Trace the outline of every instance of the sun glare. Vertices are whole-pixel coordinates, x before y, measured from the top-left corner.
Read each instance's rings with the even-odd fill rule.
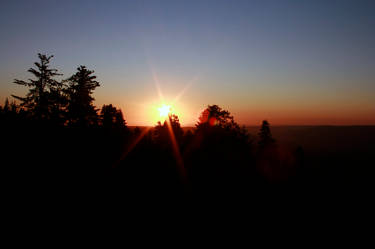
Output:
[[[165,118],[170,114],[171,110],[171,106],[169,105],[167,105],[163,104],[162,106],[158,108],[159,114],[161,118]]]

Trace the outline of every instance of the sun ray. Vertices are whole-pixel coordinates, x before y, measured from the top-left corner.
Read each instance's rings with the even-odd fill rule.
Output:
[[[153,77],[153,80],[158,94],[161,101],[164,101],[164,97],[162,93],[161,88],[160,86],[158,77],[154,69],[152,67],[151,69]]]
[[[171,140],[173,152],[175,158],[178,166],[181,177],[184,182],[186,181],[186,174],[183,161],[177,141],[169,118],[172,112],[172,105],[165,104],[164,96],[163,96],[158,77],[155,71],[150,64],[150,68],[152,73],[152,77],[160,100],[163,104],[157,109],[159,112],[160,117],[164,118],[167,124],[169,136]],[[133,141],[127,148],[121,156],[119,160],[114,164],[115,168],[121,161],[125,159],[128,154],[132,151],[152,127],[148,127],[143,130],[139,136],[135,139]],[[180,99],[196,80],[198,78],[194,77],[189,83],[185,85],[183,89],[178,93],[171,103],[173,104],[179,101]]]
[[[189,82],[188,82],[185,86],[174,99],[172,102],[172,104],[173,104],[179,101],[179,100],[184,94],[192,85],[197,79],[197,77],[195,77]]]
[[[136,146],[142,139],[147,133],[151,128],[152,127],[148,127],[142,130],[142,131],[137,138],[136,137],[123,153],[120,157],[120,159],[115,162],[113,166],[113,168],[117,167],[121,161],[123,161],[126,157]]]
[[[180,152],[179,147],[176,140],[171,123],[169,118],[166,120],[169,133],[172,144],[174,155],[179,168],[179,172],[183,181],[185,182],[186,180],[186,174],[184,165],[182,157]]]

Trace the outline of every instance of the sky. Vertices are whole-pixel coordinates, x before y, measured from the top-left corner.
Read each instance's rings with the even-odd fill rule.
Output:
[[[249,1],[230,0],[170,1],[113,1],[109,0],[71,1],[5,0],[0,3],[0,103],[12,94],[25,95],[27,88],[12,83],[14,79],[27,79],[32,77],[27,71],[37,59],[37,52],[55,56],[50,64],[64,74],[60,79],[67,78],[73,74],[79,65],[85,65],[94,72],[101,85],[94,93],[96,107],[111,103],[122,109],[128,125],[154,125],[158,118],[157,108],[163,103],[172,104],[172,111],[178,115],[182,124],[186,126],[194,125],[202,111],[208,105],[216,104],[232,113],[237,122],[243,125],[258,125],[265,118],[273,125],[375,125],[375,1],[347,0],[329,1],[280,0]]]

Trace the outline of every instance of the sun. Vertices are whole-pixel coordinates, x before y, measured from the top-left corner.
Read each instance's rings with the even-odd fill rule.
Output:
[[[170,115],[171,110],[171,106],[170,105],[162,104],[164,105],[160,105],[162,106],[158,108],[159,114],[161,118],[165,118],[168,117],[169,113]]]

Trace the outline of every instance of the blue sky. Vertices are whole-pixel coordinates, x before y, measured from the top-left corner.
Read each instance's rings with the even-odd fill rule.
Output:
[[[149,109],[159,101],[153,75],[157,75],[162,92],[166,99],[173,99],[186,85],[190,86],[179,100],[178,107],[181,121],[187,125],[193,124],[201,110],[208,104],[218,104],[231,111],[239,122],[245,124],[258,124],[264,117],[277,124],[375,124],[375,1],[365,1],[187,1],[14,1],[2,1],[0,12],[0,101],[12,93],[23,94],[27,89],[12,84],[13,78],[28,79],[27,71],[35,60],[38,52],[55,55],[53,63],[67,78],[81,64],[95,71],[102,86],[95,92],[96,104],[112,103],[122,108],[130,125],[152,124]]]

